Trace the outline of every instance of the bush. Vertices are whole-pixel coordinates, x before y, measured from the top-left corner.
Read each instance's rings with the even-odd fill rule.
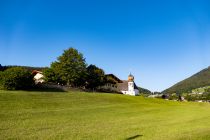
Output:
[[[15,68],[10,68],[2,72],[0,72],[0,88],[2,89],[11,90],[28,89],[32,87],[34,83],[33,77],[31,73],[25,69],[23,68],[17,67],[13,67]]]
[[[170,95],[169,96],[169,100],[178,100],[179,98],[180,97],[176,94],[172,94]]]

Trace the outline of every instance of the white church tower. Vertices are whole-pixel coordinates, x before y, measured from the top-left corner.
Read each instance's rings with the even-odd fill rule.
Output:
[[[135,85],[134,80],[134,76],[130,74],[128,77],[128,90],[126,94],[135,96],[138,95],[139,95],[139,91]]]

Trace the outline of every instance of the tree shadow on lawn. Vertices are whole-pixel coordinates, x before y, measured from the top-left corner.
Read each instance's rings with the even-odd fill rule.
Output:
[[[44,84],[36,84],[38,85],[34,85],[30,88],[26,89],[26,91],[30,91],[43,92],[66,92],[66,90],[61,86],[56,85]]]
[[[81,88],[75,87],[64,86],[52,84],[39,84],[35,85],[31,88],[26,90],[29,91],[48,92],[70,92],[68,91],[73,92],[87,92],[87,91]]]
[[[62,86],[50,86],[40,85],[37,85],[33,86],[33,87],[29,89],[25,89],[25,91],[30,91],[45,92],[88,92],[84,90],[79,88],[69,88],[71,87],[67,88]]]
[[[136,136],[132,136],[125,139],[126,140],[133,140],[139,137],[142,137],[144,135],[134,135]]]
[[[40,85],[36,85],[34,86],[29,89],[25,89],[25,91],[29,91],[42,92],[66,92],[64,89],[60,88],[54,88]]]
[[[24,91],[28,91],[41,92],[68,92],[61,89],[54,89],[40,88],[34,88],[32,89],[28,89]]]

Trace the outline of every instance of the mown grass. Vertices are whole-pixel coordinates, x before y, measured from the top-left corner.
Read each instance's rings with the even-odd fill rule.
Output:
[[[165,100],[144,98],[140,96],[136,97],[127,96],[123,95],[75,92],[52,92],[0,91],[0,139],[44,139],[70,139],[74,140],[81,139],[91,139],[124,140],[129,139],[152,140],[187,140],[210,139],[210,104],[206,103],[198,103],[166,101]]]

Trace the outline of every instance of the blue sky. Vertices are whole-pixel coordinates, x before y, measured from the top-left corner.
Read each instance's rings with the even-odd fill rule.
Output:
[[[155,91],[161,91],[203,69],[210,65],[210,0],[88,0],[56,0],[0,0],[0,64],[5,65],[49,66],[64,50],[70,47],[74,47],[84,54],[88,64],[94,64],[104,69],[106,73],[112,73],[123,79],[127,79],[128,74],[132,72],[135,77],[136,85]]]

